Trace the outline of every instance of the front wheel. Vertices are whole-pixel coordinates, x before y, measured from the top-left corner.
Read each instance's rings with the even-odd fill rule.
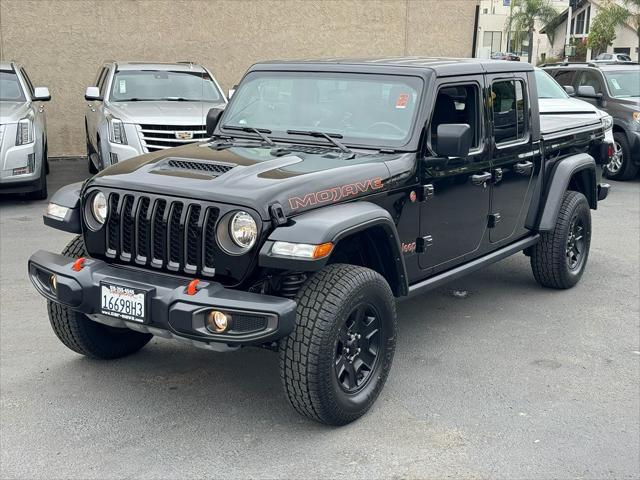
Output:
[[[536,280],[542,286],[558,289],[566,289],[574,286],[580,279],[585,269],[589,252],[591,236],[591,217],[590,208],[586,198],[582,193],[574,191],[567,191],[564,195],[553,232],[543,232],[539,242],[532,248],[530,260],[533,273]]]
[[[616,132],[614,135],[614,154],[610,161],[604,166],[603,173],[608,178],[616,180],[627,180],[633,178],[638,172],[638,166],[635,165],[631,156],[631,149],[625,133],[621,132]]]
[[[148,343],[152,335],[133,331],[125,328],[115,328],[92,321],[87,316],[68,307],[48,300],[48,311],[50,322],[55,334],[63,344],[76,353],[97,359],[115,359],[131,354],[139,350]],[[62,254],[76,258],[87,254],[82,237],[78,236],[67,245]]]
[[[319,422],[332,425],[342,425],[352,422],[366,413],[375,401],[383,387],[390,370],[395,349],[397,319],[393,294],[384,278],[373,270],[353,265],[335,264],[324,268],[308,280],[297,295],[297,323],[294,332],[280,342],[280,369],[284,388],[292,405],[300,414]]]

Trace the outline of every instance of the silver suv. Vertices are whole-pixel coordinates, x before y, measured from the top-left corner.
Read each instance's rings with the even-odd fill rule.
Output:
[[[110,165],[138,155],[200,141],[206,137],[206,116],[210,108],[226,106],[227,101],[217,81],[206,68],[189,62],[169,64],[163,63],[106,62],[101,66],[94,85],[86,89],[85,98],[88,102],[85,115],[86,140],[89,170],[94,173]]]
[[[47,197],[47,185],[46,176],[48,172],[47,151],[46,121],[43,103],[51,99],[48,88],[42,87],[34,87],[23,67],[12,62],[1,62],[0,67],[0,193],[29,193],[32,198],[43,199]]]

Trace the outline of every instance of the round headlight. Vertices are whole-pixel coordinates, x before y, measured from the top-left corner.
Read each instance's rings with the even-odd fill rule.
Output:
[[[101,225],[105,223],[107,216],[108,207],[107,206],[107,200],[105,196],[102,192],[97,192],[93,197],[91,201],[91,213],[96,222],[97,222]]]
[[[257,226],[252,216],[246,212],[241,211],[232,215],[229,225],[230,236],[235,244],[243,249],[249,250],[254,244],[257,238]]]

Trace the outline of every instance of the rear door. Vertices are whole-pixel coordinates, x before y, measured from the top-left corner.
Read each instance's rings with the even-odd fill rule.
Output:
[[[483,100],[484,79],[482,75],[465,77],[465,81],[451,82],[446,79],[440,80],[436,87],[437,92],[428,127],[428,144],[422,164],[422,180],[425,199],[421,204],[420,225],[422,248],[419,257],[420,268],[434,273],[445,270],[463,262],[467,256],[479,249],[486,231],[490,197],[490,148],[486,140],[486,119]],[[461,158],[438,157],[434,152],[437,147],[437,125],[448,123],[465,123],[470,125],[474,134],[471,151],[468,156]]]
[[[530,128],[530,99],[528,93],[527,77],[525,72],[505,75],[488,75],[487,80],[490,91],[491,132],[493,149],[491,200],[491,209],[488,219],[490,243],[496,243],[516,236],[523,230],[527,193],[531,187],[535,166]]]

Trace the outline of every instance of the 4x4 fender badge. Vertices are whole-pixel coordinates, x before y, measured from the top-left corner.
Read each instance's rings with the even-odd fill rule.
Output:
[[[299,196],[289,198],[289,203],[292,210],[295,210],[324,203],[335,203],[342,199],[356,196],[362,193],[377,190],[383,188],[382,178],[378,178],[368,179],[327,189],[316,192],[309,193],[300,198]]]

